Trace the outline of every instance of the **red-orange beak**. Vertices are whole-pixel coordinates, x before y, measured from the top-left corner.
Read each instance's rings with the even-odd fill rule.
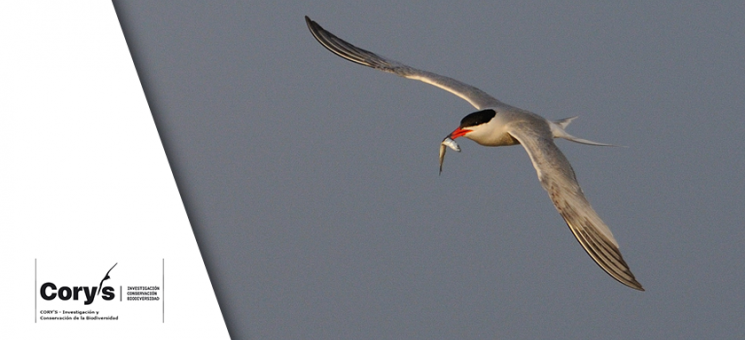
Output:
[[[464,129],[464,128],[459,127],[453,131],[450,135],[451,140],[452,139],[455,139],[463,136],[472,131],[473,130],[468,129]]]

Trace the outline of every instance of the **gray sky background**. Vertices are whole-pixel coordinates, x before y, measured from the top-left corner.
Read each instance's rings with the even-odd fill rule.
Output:
[[[578,339],[727,339],[745,335],[745,198],[745,4],[741,1],[709,3],[644,1],[598,4],[594,2],[367,2],[319,1],[311,5],[292,1],[251,2],[157,1],[114,2],[230,332],[234,339]],[[617,237],[625,258],[647,292],[630,290],[606,275],[582,250],[540,186],[523,147],[485,148],[463,139],[461,153],[448,153],[442,176],[438,176],[437,153],[439,142],[473,109],[467,102],[435,87],[352,64],[329,53],[312,38],[303,19],[305,14],[350,43],[403,62],[473,84],[503,101],[553,119],[580,115],[568,131],[582,138],[629,146],[625,148],[603,148],[556,141],[573,165],[586,195]]]

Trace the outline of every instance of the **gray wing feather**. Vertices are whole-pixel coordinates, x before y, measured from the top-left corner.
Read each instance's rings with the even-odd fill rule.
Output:
[[[568,226],[583,248],[598,265],[611,276],[623,284],[635,289],[643,291],[642,285],[637,281],[624,260],[619,250],[618,245],[607,225],[602,221],[585,197],[576,179],[575,174],[568,160],[554,143],[548,127],[544,129],[532,122],[521,122],[511,124],[508,130],[511,135],[521,143],[526,150],[537,172],[540,183],[547,192],[556,208],[566,222]]]
[[[476,87],[470,86],[454,79],[414,68],[357,47],[337,37],[306,16],[306,22],[309,29],[318,42],[330,51],[339,56],[352,62],[410,79],[418,80],[438,87],[452,93],[465,100],[478,109],[500,105],[502,103]]]

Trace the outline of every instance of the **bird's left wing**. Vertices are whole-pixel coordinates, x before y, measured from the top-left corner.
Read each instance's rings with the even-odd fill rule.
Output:
[[[352,62],[410,79],[418,80],[438,87],[452,93],[465,100],[478,109],[500,105],[501,102],[479,89],[456,80],[430,72],[417,69],[357,47],[339,38],[324,29],[317,23],[306,16],[305,20],[310,31],[319,43],[335,54]]]
[[[624,260],[619,250],[618,245],[607,225],[602,221],[585,197],[576,179],[575,174],[568,160],[553,142],[553,138],[549,129],[533,122],[518,122],[509,124],[508,131],[526,150],[536,170],[540,183],[547,192],[556,208],[566,222],[568,226],[584,249],[599,266],[611,276],[623,284],[635,289],[643,291],[642,285],[637,281]]]

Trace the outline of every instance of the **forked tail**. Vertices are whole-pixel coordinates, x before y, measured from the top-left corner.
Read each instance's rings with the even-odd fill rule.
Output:
[[[578,143],[589,145],[600,146],[616,146],[616,145],[601,143],[588,140],[576,137],[571,135],[564,130],[572,121],[578,117],[578,116],[568,118],[563,119],[553,122],[549,122],[551,131],[554,138],[561,138]]]

